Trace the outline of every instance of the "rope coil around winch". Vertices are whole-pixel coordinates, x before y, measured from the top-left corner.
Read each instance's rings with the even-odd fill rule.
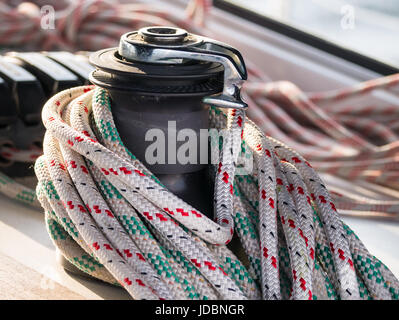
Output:
[[[166,190],[152,174],[124,146],[112,119],[111,106],[106,90],[90,86],[66,90],[56,95],[45,104],[41,117],[45,126],[44,153],[36,162],[35,171],[38,178],[37,195],[45,211],[47,228],[55,244],[69,261],[88,274],[111,283],[119,283],[136,299],[385,299],[398,299],[399,282],[379,260],[370,254],[358,238],[340,219],[326,187],[308,162],[284,144],[263,134],[254,123],[245,117],[244,111],[231,109],[226,113],[214,107],[210,108],[210,126],[219,130],[226,128],[229,133],[223,142],[219,166],[215,166],[215,222]],[[250,152],[254,154],[253,173],[245,176],[235,176],[235,161],[239,152]],[[235,233],[240,239],[245,255],[239,259],[226,245]]]

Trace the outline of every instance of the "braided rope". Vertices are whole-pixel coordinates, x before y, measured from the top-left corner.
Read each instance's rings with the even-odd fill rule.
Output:
[[[55,244],[71,263],[93,276],[111,283],[119,283],[136,299],[354,299],[367,298],[386,299],[397,298],[399,283],[386,267],[368,253],[358,238],[340,220],[330,196],[322,181],[304,158],[280,142],[263,134],[253,122],[246,118],[243,111],[231,110],[226,114],[215,108],[210,108],[210,126],[219,130],[227,128],[228,133],[220,147],[221,153],[219,164],[215,166],[215,222],[165,189],[146,167],[126,149],[114,125],[108,93],[103,89],[88,86],[65,90],[49,100],[44,107],[42,116],[46,131],[44,142],[44,155],[36,160],[35,169],[38,178],[37,195],[45,211],[47,227]],[[254,171],[247,176],[235,176],[237,155],[250,151],[254,154]],[[231,251],[228,244],[235,233],[241,242]]]
[[[338,90],[305,94],[290,82],[272,82],[264,73],[248,62],[250,78],[242,89],[250,106],[247,114],[265,133],[282,141],[302,154],[322,175],[341,214],[365,215],[392,218],[398,212],[399,204],[398,163],[396,155],[398,151],[399,125],[397,118],[398,106],[387,103],[370,104],[366,98],[372,97],[375,90],[389,91],[399,86],[399,75],[394,75],[361,83],[351,87]],[[54,6],[56,13],[54,30],[40,29],[40,9],[31,3],[30,11],[25,8],[12,8],[5,3],[0,5],[0,14],[4,23],[0,27],[0,44],[10,47],[29,43],[35,47],[29,49],[96,50],[116,45],[120,35],[131,30],[150,25],[166,25],[183,27],[193,32],[215,37],[205,23],[212,4],[210,0],[191,0],[187,7],[185,20],[165,11],[143,3],[122,4],[117,1],[72,1],[66,0]],[[8,183],[0,185],[0,192],[27,203],[22,195],[33,191],[9,179],[2,179]],[[25,151],[16,154],[5,148],[0,148],[5,160],[9,154],[17,161],[27,162],[32,160],[29,153],[24,156]],[[362,187],[355,193],[351,187],[355,184]],[[30,32],[35,27],[39,32]]]
[[[399,199],[397,177],[398,128],[396,118],[398,106],[390,104],[369,105],[365,99],[373,99],[372,95],[375,91],[382,90],[388,91],[397,88],[399,84],[399,74],[359,83],[352,87],[333,91],[304,94],[300,89],[290,82],[270,82],[265,84],[259,76],[245,84],[244,90],[250,105],[248,116],[256,122],[265,133],[283,141],[303,154],[323,176],[332,193],[333,198],[338,209],[347,214],[365,214],[390,218],[398,212]],[[354,184],[361,186],[356,193],[352,191]]]
[[[113,123],[106,91],[97,91],[81,98],[81,107],[74,106],[72,90],[62,98],[53,116],[62,123],[84,134],[77,137],[70,131],[58,136],[48,128],[45,156],[38,159],[35,169],[39,179],[37,195],[45,211],[47,228],[55,244],[69,261],[85,272],[110,283],[120,283],[136,298],[217,299],[243,298],[254,299],[299,299],[398,298],[399,291],[397,281],[390,271],[366,250],[359,240],[337,217],[335,205],[341,210],[397,213],[398,205],[393,189],[398,190],[396,159],[399,122],[394,117],[398,107],[389,105],[374,107],[351,101],[376,89],[390,90],[399,83],[397,75],[366,82],[349,89],[305,95],[289,82],[264,84],[265,75],[255,68],[248,68],[251,79],[243,90],[250,104],[249,115],[265,133],[280,139],[303,154],[323,176],[332,192],[332,201],[324,185],[305,160],[286,146],[266,136],[238,110],[227,116],[213,107],[210,113],[210,124],[216,128],[229,128],[231,133],[223,145],[220,165],[216,169],[216,223],[210,220],[163,189],[158,182],[124,146]],[[210,8],[210,1],[194,0],[187,10],[187,21],[182,21],[164,12],[142,4],[119,5],[115,11],[115,3],[94,0],[73,2],[64,13],[57,15],[55,32],[31,33],[32,27],[41,30],[38,17],[11,12],[5,4],[0,4],[0,15],[4,15],[4,23],[0,29],[0,43],[10,46],[28,43],[49,49],[85,49],[92,50],[112,46],[122,33],[148,25],[175,25],[195,31],[190,19],[203,26],[206,11]],[[39,206],[33,191],[0,174],[0,191],[23,202]],[[254,175],[235,176],[234,160],[239,150],[254,152]],[[2,156],[12,161],[31,161],[33,153],[2,148]],[[239,237],[245,256],[235,250],[237,256],[224,246],[232,237],[233,232]],[[354,184],[353,179],[366,190],[363,196],[346,191]],[[105,156],[95,161],[83,152],[98,154],[99,149]],[[75,145],[85,143],[87,133],[93,140],[80,149],[73,149]],[[144,188],[148,184],[154,191],[135,193],[137,187]],[[119,176],[137,174],[139,179],[119,179],[114,172]],[[302,125],[310,121],[319,131]],[[81,217],[84,211],[91,213],[88,217]],[[82,112],[82,105],[86,106],[88,112]],[[106,148],[95,149],[98,143]],[[64,110],[62,118],[56,112]]]

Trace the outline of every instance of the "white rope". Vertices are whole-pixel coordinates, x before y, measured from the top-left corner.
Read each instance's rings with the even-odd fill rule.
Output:
[[[381,263],[367,252],[361,243],[341,221],[329,194],[322,182],[308,162],[295,152],[278,141],[266,136],[239,110],[231,110],[226,114],[214,108],[210,111],[210,125],[217,129],[227,128],[229,133],[223,142],[220,164],[215,168],[215,222],[171,193],[124,147],[113,122],[110,104],[106,90],[90,87],[79,87],[61,92],[49,100],[43,108],[42,119],[47,130],[44,141],[44,155],[37,160],[35,170],[39,181],[37,189],[38,198],[46,212],[47,227],[55,243],[72,263],[78,261],[80,256],[93,257],[92,264],[104,268],[103,272],[83,270],[110,283],[114,277],[135,299],[261,299],[279,299],[284,298],[305,299],[334,297],[329,290],[342,299],[359,299],[364,290],[373,298],[395,299],[394,291],[399,289],[398,281],[391,275],[389,286],[374,279],[369,280],[364,270],[357,269],[359,259],[369,259],[373,267]],[[238,154],[248,148],[254,155],[254,172],[246,176],[235,176],[235,166]],[[241,261],[227,247],[235,232],[239,236],[245,254]],[[388,273],[375,267],[379,275]],[[351,256],[360,250],[363,255]],[[240,249],[235,248],[235,252],[240,256]],[[289,252],[284,258],[281,252]]]

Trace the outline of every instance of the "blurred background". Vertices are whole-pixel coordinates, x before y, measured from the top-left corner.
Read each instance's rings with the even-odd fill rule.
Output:
[[[260,14],[272,18],[321,38],[388,63],[399,67],[399,42],[394,40],[399,35],[399,2],[394,0],[374,1],[368,0],[256,0],[226,0]]]

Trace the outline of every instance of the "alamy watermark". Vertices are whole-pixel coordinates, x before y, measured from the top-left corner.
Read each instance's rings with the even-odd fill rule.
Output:
[[[50,265],[46,265],[42,267],[41,273],[42,275],[40,281],[40,288],[44,290],[54,290],[55,288],[55,283],[53,279],[56,277],[56,273],[55,269],[51,266]]]
[[[190,164],[209,164],[218,165],[221,160],[236,159],[235,166],[237,175],[246,175],[252,173],[253,167],[253,154],[251,150],[241,145],[241,129],[201,129],[197,133],[194,129],[187,128],[176,130],[176,121],[168,121],[168,126],[167,131],[156,128],[149,129],[145,135],[145,141],[151,143],[146,147],[145,154],[145,161],[150,165],[179,164],[183,165]],[[232,142],[230,147],[227,151],[228,154],[222,154],[221,149],[222,143],[227,143],[231,137],[238,137],[239,141]]]
[[[45,30],[52,29],[50,30],[55,29],[55,10],[53,6],[49,5],[45,5],[40,8],[41,17],[40,22],[40,24],[42,29],[47,29]]]
[[[348,5],[344,5],[341,7],[341,11],[342,17],[340,23],[342,29],[345,30],[353,30],[356,26],[355,11],[355,7],[351,5],[347,4]]]

